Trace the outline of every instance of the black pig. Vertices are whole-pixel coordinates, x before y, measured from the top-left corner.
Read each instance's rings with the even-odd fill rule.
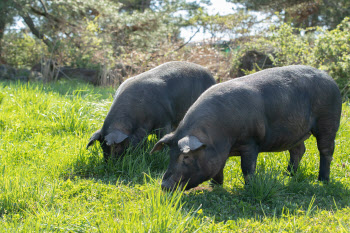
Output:
[[[190,108],[174,133],[165,135],[154,147],[152,152],[159,150],[166,144],[170,147],[170,162],[162,182],[162,188],[170,191],[178,185],[183,188],[187,182],[186,189],[190,189],[209,179],[218,184],[223,184],[223,170],[228,157],[234,155],[241,156],[241,167],[246,184],[255,171],[258,153],[289,150],[290,156],[288,171],[296,171],[300,161],[305,151],[304,141],[312,134],[316,137],[320,154],[319,181],[329,181],[330,167],[334,150],[334,142],[339,125],[342,105],[340,91],[333,79],[325,73],[312,67],[295,65],[264,70],[257,73],[215,85],[204,92]]]
[[[114,100],[101,129],[96,131],[90,139],[87,148],[92,145],[95,141],[99,141],[103,151],[105,161],[111,156],[117,158],[122,154],[130,143],[134,146],[141,142],[146,135],[155,130],[159,130],[160,135],[164,136],[167,133],[176,128],[188,109],[203,92],[216,82],[210,72],[202,66],[187,62],[177,62],[175,61],[166,63],[134,77],[128,79],[117,89]]]

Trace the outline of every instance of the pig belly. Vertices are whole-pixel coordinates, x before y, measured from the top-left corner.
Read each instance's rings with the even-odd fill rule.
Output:
[[[291,133],[281,134],[277,134],[269,135],[264,142],[261,143],[259,147],[260,147],[260,152],[278,152],[288,150],[299,144],[303,142],[311,136],[311,134],[310,130],[294,135],[289,134]]]

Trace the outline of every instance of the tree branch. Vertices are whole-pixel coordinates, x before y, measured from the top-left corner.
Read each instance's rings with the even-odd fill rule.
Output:
[[[179,50],[189,43],[200,30],[200,28],[198,28],[198,30],[190,37],[188,41],[183,44],[173,51],[174,52]]]
[[[45,4],[42,0],[40,0],[40,2],[42,6],[43,7],[46,14],[48,14],[48,11]]]
[[[36,28],[34,23],[32,19],[27,13],[23,11],[23,7],[15,1],[13,1],[14,5],[14,7],[18,10],[19,14],[27,25],[31,31],[37,38],[41,40],[50,48],[52,48],[52,43],[50,40],[46,39],[44,34],[42,33]]]
[[[50,40],[46,39],[44,34],[40,33],[40,32],[35,26],[33,21],[29,15],[21,15],[21,16],[33,34],[39,39],[41,39],[50,49],[52,46],[52,44]]]
[[[73,23],[68,22],[62,18],[58,17],[55,16],[49,13],[48,13],[47,9],[45,5],[43,5],[44,9],[44,12],[32,6],[30,6],[30,10],[35,14],[40,16],[44,16],[46,18],[50,21],[53,22],[58,25],[69,25],[73,27],[76,27],[77,25]],[[43,4],[42,0],[40,0],[42,3]]]
[[[171,53],[175,52],[179,50],[189,43],[200,30],[200,28],[198,28],[198,30],[190,37],[188,41],[184,43],[177,48],[171,51],[170,53]],[[166,55],[163,54],[161,55],[153,55],[147,60],[151,60],[157,57],[162,57]]]
[[[60,18],[54,16],[50,14],[45,11],[46,12],[43,12],[37,9],[32,6],[30,6],[31,11],[35,14],[41,16],[43,16],[49,20],[52,21],[57,24],[66,24],[66,22]],[[71,24],[70,24],[72,26],[76,26]]]

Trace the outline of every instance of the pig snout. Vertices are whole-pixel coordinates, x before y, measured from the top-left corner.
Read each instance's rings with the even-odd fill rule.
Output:
[[[161,187],[163,191],[167,191],[170,192],[175,190],[176,188],[177,187],[173,184],[176,184],[168,180],[163,180],[161,186]]]
[[[109,146],[104,142],[102,145],[103,152],[104,158],[106,162],[111,158],[116,159],[122,158],[124,154],[126,149],[124,145],[122,144],[113,144]]]
[[[171,192],[177,190],[175,189],[182,190],[183,190],[184,186],[183,186],[180,178],[180,181],[176,181],[174,178],[173,174],[166,173],[163,177],[161,186],[162,190],[166,191],[170,191]]]

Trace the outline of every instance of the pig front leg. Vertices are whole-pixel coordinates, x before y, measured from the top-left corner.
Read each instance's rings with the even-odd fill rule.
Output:
[[[294,175],[297,171],[299,164],[306,150],[304,143],[305,142],[301,142],[301,143],[289,150],[290,156],[290,160],[287,169],[290,175]]]
[[[161,137],[165,136],[167,134],[171,133],[172,129],[171,123],[167,123],[169,124],[166,124],[164,128],[162,129],[160,133],[161,133]]]
[[[171,133],[172,131],[172,127],[170,122],[168,123],[161,128],[159,128],[155,130],[155,134],[157,135],[158,139],[162,138],[163,137],[167,134]]]
[[[222,168],[218,173],[218,174],[213,177],[210,183],[210,186],[221,185],[223,184],[223,181],[224,177],[223,172],[224,168]]]
[[[241,147],[239,150],[241,157],[241,166],[246,186],[249,182],[249,181],[254,174],[255,173],[256,165],[258,154],[258,150],[256,145],[252,143],[253,144],[246,145]]]

